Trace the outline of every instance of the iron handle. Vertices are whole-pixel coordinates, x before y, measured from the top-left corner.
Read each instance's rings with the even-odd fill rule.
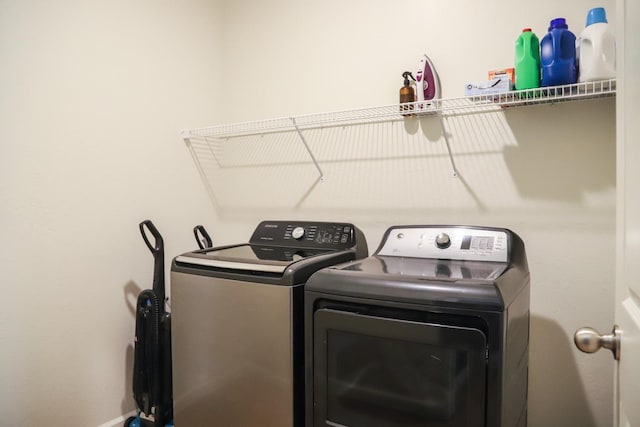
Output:
[[[592,353],[596,352],[601,348],[605,348],[611,350],[615,360],[620,360],[621,332],[618,326],[614,324],[611,334],[602,335],[594,329],[589,327],[584,327],[577,330],[574,335],[574,342],[578,349],[586,353]]]

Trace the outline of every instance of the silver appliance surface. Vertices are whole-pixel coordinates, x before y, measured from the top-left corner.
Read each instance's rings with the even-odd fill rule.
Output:
[[[179,314],[173,317],[173,376],[175,419],[176,425],[189,426],[217,425],[222,426],[293,426],[291,407],[293,389],[292,378],[292,294],[294,287],[282,286],[269,286],[261,283],[247,282],[172,272],[172,311]],[[273,420],[266,424],[264,420]]]

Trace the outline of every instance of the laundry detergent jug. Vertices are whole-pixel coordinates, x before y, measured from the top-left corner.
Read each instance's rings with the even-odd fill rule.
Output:
[[[550,23],[549,32],[544,36],[541,42],[541,86],[551,86],[571,84],[577,82],[576,57],[576,36],[569,30],[565,18],[555,18]]]
[[[616,75],[616,67],[615,36],[608,24],[605,9],[600,7],[589,10],[587,17],[586,27],[579,36],[577,43],[577,50],[579,69],[579,81],[584,82],[613,79]]]
[[[536,35],[532,32],[531,28],[525,28],[516,41],[515,56],[515,85],[517,90],[536,88],[540,87],[540,48],[539,41]]]

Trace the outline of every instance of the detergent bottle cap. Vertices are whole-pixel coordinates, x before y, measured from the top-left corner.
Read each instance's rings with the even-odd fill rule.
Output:
[[[593,8],[588,12],[587,17],[586,26],[598,23],[607,23],[606,12],[603,7],[596,7],[598,8]]]
[[[523,33],[528,32],[532,32],[532,29],[530,28],[524,28],[522,31]]]
[[[549,31],[550,31],[554,29],[568,29],[568,25],[566,23],[566,19],[564,18],[556,18],[550,21],[550,26],[548,30]]]

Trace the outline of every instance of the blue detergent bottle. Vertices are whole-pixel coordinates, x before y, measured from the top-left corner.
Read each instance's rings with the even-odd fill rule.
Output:
[[[543,38],[541,42],[541,86],[551,86],[571,84],[577,82],[576,53],[576,37],[568,28],[565,18],[556,18],[550,21],[549,31]]]

